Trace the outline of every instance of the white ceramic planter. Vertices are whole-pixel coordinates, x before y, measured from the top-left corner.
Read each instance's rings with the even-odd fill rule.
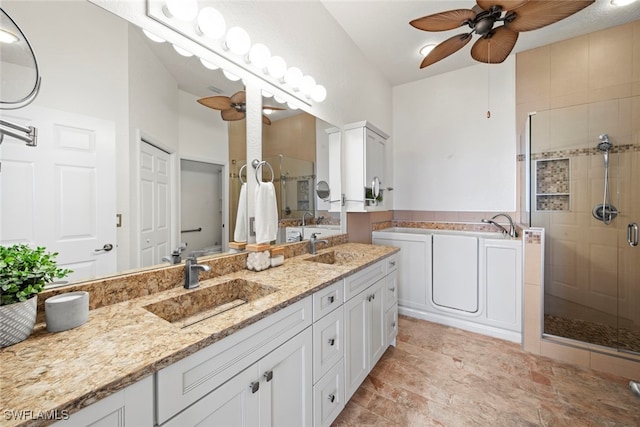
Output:
[[[35,325],[37,309],[37,295],[26,301],[7,305],[0,305],[0,348],[12,345],[24,340],[29,337]]]

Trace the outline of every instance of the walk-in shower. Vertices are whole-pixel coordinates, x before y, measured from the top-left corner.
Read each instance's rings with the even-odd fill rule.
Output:
[[[597,145],[597,149],[603,153],[604,159],[604,164],[603,203],[595,206],[592,211],[592,216],[607,225],[611,224],[612,220],[617,216],[618,212],[616,208],[611,203],[611,197],[609,185],[609,153],[613,145],[609,140],[607,133],[599,136],[600,141]]]
[[[589,345],[589,349],[601,347],[604,352],[614,349],[620,352],[640,353],[640,247],[635,246],[637,239],[637,224],[640,220],[640,127],[634,118],[640,102],[640,96],[628,97],[539,111],[530,116],[528,161],[527,165],[529,187],[527,191],[530,225],[545,229],[543,296],[543,334],[547,339],[565,341],[576,346]]]

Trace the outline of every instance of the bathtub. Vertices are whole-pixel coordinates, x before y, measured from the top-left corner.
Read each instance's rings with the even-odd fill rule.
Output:
[[[398,293],[399,313],[515,342],[522,342],[522,241],[497,232],[407,228],[395,227],[372,232],[372,242],[376,244],[400,247],[398,274]]]

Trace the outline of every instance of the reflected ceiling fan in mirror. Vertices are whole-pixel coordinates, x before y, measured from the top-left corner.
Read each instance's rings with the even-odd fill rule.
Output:
[[[514,48],[520,32],[535,30],[557,22],[574,14],[592,4],[594,0],[478,0],[472,9],[455,9],[422,17],[411,21],[410,25],[418,29],[431,32],[445,31],[465,26],[471,28],[470,32],[458,34],[438,44],[423,59],[420,68],[424,68],[445,58],[463,48],[471,39],[474,33],[480,36],[471,49],[471,55],[476,61],[492,64],[504,62]]]
[[[244,119],[246,115],[246,95],[245,91],[238,91],[230,97],[226,96],[214,96],[198,99],[199,103],[205,106],[216,110],[220,110],[222,119],[226,121],[235,121]],[[285,108],[270,106],[263,106],[263,111],[268,110],[274,111],[279,110],[285,110]],[[262,122],[267,125],[271,125],[271,121],[264,113],[262,116]]]

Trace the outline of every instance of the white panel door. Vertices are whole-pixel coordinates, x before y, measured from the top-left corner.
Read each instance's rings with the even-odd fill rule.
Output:
[[[433,245],[432,249],[433,265],[432,299],[435,304],[444,307],[474,313],[478,311],[479,305],[478,264],[478,241],[477,237],[445,235],[437,235],[433,236]]]
[[[171,230],[170,223],[170,174],[169,161],[170,157],[168,153],[142,140],[140,147],[140,260],[140,267],[155,265],[162,262],[162,257],[169,255],[171,251],[170,244],[170,234]]]
[[[67,279],[74,281],[114,273],[116,269],[115,190],[115,126],[113,122],[92,117],[42,107],[30,106],[19,111],[1,112],[2,118],[24,125],[36,126],[38,130],[38,147],[27,147],[23,142],[7,136],[0,147],[1,170],[0,175],[1,206],[0,211],[0,244],[27,243],[33,245],[45,246],[49,251],[58,252],[59,265],[74,271]],[[111,250],[100,250],[110,244]]]

